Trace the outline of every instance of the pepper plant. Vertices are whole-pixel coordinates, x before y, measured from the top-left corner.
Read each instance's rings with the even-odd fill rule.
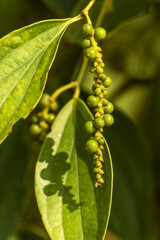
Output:
[[[0,39],[0,141],[2,148],[0,158],[11,158],[10,150],[6,150],[9,146],[17,151],[17,163],[21,170],[16,181],[23,180],[35,187],[36,204],[33,195],[28,186],[28,192],[21,192],[17,200],[13,199],[19,203],[18,212],[18,217],[13,217],[10,232],[0,230],[0,240],[13,239],[17,240],[22,239],[82,240],[104,240],[106,234],[111,211],[113,184],[112,154],[116,150],[110,151],[107,141],[116,135],[115,128],[123,122],[128,132],[134,126],[129,122],[125,122],[125,117],[119,113],[114,111],[114,106],[109,96],[113,79],[108,74],[108,67],[103,57],[103,43],[117,23],[113,20],[112,11],[114,7],[118,9],[116,1],[108,1],[93,0],[89,1],[80,1],[76,6],[71,18],[53,19],[40,21],[14,31]],[[72,79],[58,83],[56,77],[49,81],[49,86],[45,88],[48,77],[52,76],[52,66],[56,60],[57,51],[63,42],[66,36],[71,43],[78,44],[80,51],[80,59],[75,68]],[[130,16],[135,15],[141,11],[150,1],[144,1],[141,7],[136,5],[135,11],[130,11]],[[64,77],[66,69],[62,64],[55,75]],[[32,224],[34,213],[34,203],[39,224]],[[89,94],[83,92],[85,80],[90,87]],[[128,15],[120,15],[118,24],[126,19]],[[72,49],[66,48],[67,55],[72,54]],[[133,131],[133,138],[137,142],[138,136]],[[34,180],[30,181],[30,173],[32,177],[35,170]],[[45,1],[53,6],[55,1]],[[64,6],[60,11],[67,11]],[[108,24],[103,25],[104,18]],[[90,79],[85,78],[89,72]],[[3,211],[1,216],[7,216]],[[114,122],[116,126],[111,129]],[[4,209],[9,209],[11,204]],[[17,216],[14,212],[11,216]],[[111,219],[111,231],[112,229],[112,217]],[[27,159],[31,160],[28,165]],[[27,209],[32,206],[31,211]],[[21,145],[16,144],[21,141]],[[13,162],[14,170],[16,168]],[[27,120],[19,120],[22,118]],[[142,155],[146,153],[142,151]],[[16,208],[11,211],[16,211]]]

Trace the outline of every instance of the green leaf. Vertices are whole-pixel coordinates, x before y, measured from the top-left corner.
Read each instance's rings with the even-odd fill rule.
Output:
[[[86,106],[81,100],[71,100],[61,111],[54,122],[51,133],[47,137],[39,157],[36,168],[35,185],[36,195],[43,222],[51,238],[55,240],[100,240],[104,239],[104,235],[106,230],[110,213],[112,190],[112,166],[111,159],[108,147],[106,142],[104,153],[105,162],[104,163],[104,178],[105,182],[102,188],[98,189],[94,187],[93,159],[93,155],[88,153],[87,152],[84,147],[85,143],[88,139],[83,129],[84,124],[87,120],[92,119],[91,115]]]
[[[151,159],[147,144],[145,143],[144,139],[141,134],[136,127],[126,116],[119,112],[114,112],[115,123],[113,127],[105,129],[104,134],[111,148],[113,162],[114,172],[114,184],[113,199],[111,215],[109,229],[113,232],[117,234],[121,239],[126,240],[139,240],[150,239],[150,233],[152,225],[153,219],[152,220],[153,215],[152,214],[154,202],[153,201],[153,180],[152,176],[153,172]]]
[[[33,24],[11,33],[0,40],[0,120],[0,143],[11,130],[11,126],[21,117],[26,118],[30,112],[36,105],[42,94],[45,84],[48,72],[55,57],[58,47],[61,38],[68,25],[75,21],[74,17],[73,19],[49,20],[44,21]]]
[[[0,145],[0,184],[1,182],[0,189],[0,240],[4,240],[8,239],[11,235],[15,233],[19,225],[24,206],[25,190],[24,181],[24,177],[26,170],[28,153],[24,141],[21,129],[19,124],[14,129],[12,134],[7,138],[7,140]]]

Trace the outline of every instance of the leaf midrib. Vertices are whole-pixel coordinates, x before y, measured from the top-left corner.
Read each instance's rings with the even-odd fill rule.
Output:
[[[19,80],[16,84],[15,86],[10,93],[11,95],[11,92],[15,89],[22,77],[30,67],[31,65],[35,60],[41,53],[42,52],[49,47],[56,38],[56,37],[62,33],[67,26],[67,23],[62,29],[62,30],[57,33],[54,38],[50,41],[48,45],[41,49],[41,51],[36,55],[28,66],[26,70],[24,71]],[[23,98],[24,98],[25,94],[27,91],[30,85],[30,83],[32,79],[34,77],[32,77],[29,82],[28,85],[27,89],[26,89],[20,102],[15,109],[15,110],[10,118],[8,118],[8,120],[6,124],[4,127],[3,127],[5,131],[5,128],[6,126],[10,120],[14,115],[14,114],[22,102]],[[9,94],[1,106],[1,108],[2,108],[4,104],[9,96]],[[33,75],[34,76],[35,73],[37,69],[37,67]],[[41,57],[40,61],[42,59]],[[43,58],[43,55],[42,56]]]

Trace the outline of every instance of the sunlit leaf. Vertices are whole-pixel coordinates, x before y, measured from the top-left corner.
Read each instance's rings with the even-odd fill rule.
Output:
[[[101,189],[94,188],[94,183],[95,179],[93,171],[93,155],[86,152],[84,145],[88,138],[84,132],[83,127],[86,121],[92,118],[91,115],[86,106],[81,100],[71,100],[61,111],[54,122],[51,133],[48,136],[44,144],[38,160],[36,168],[35,185],[37,200],[44,224],[52,240],[103,240],[110,213],[112,190],[112,167],[110,154],[107,144],[105,145],[104,154],[104,173],[105,171],[104,177],[105,183]]]
[[[45,84],[48,72],[55,57],[60,40],[68,25],[74,21],[73,19],[63,19],[59,20],[48,20],[36,23],[11,33],[0,40],[0,120],[0,143],[11,130],[11,126],[21,117],[25,118],[35,106],[40,98]]]

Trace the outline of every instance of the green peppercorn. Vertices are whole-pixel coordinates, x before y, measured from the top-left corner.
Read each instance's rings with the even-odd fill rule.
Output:
[[[51,110],[53,111],[57,111],[59,106],[58,102],[54,101],[51,101],[50,106]]]
[[[97,141],[99,145],[103,145],[105,141],[104,140],[103,138],[99,138]]]
[[[94,126],[98,129],[103,128],[105,124],[104,120],[101,118],[95,118],[94,121]]]
[[[95,95],[97,95],[97,96],[101,94],[101,89],[100,88],[96,88],[94,91]]]
[[[96,130],[93,124],[93,121],[89,121],[87,122],[86,122],[84,126],[84,131],[85,129],[86,133],[91,134],[93,134]]]
[[[44,129],[48,129],[48,125],[45,121],[41,121],[39,124],[40,127]]]
[[[81,46],[84,48],[86,48],[90,47],[91,43],[92,42],[88,39],[83,39],[81,43]]]
[[[110,126],[114,123],[114,119],[112,115],[110,114],[105,114],[103,117],[103,119],[105,123],[105,124],[108,128]]]
[[[96,58],[97,55],[97,51],[92,47],[90,47],[86,49],[85,54],[89,59],[92,59]]]
[[[98,147],[98,143],[94,140],[88,140],[86,143],[85,148],[86,146],[86,150],[90,153],[93,153],[97,151]]]
[[[90,35],[91,34],[93,30],[93,26],[90,24],[87,23],[82,26],[82,30],[84,35]]]
[[[39,104],[41,108],[44,108],[49,106],[50,100],[49,101],[50,97],[49,94],[45,93],[44,93],[41,99]]]
[[[33,114],[30,119],[32,123],[38,123],[39,120],[37,115],[35,114]]]
[[[49,113],[48,116],[48,120],[47,120],[50,125],[54,120],[55,118],[55,114],[51,113]]]
[[[30,127],[30,133],[33,135],[38,135],[41,131],[41,127],[40,129],[39,125],[35,124],[32,124]]]
[[[103,92],[103,96],[106,96],[108,94],[107,90],[104,90]]]
[[[105,107],[108,103],[108,100],[107,99],[103,99],[103,101],[102,102]]]
[[[114,105],[110,102],[108,102],[107,106],[104,107],[104,113],[107,113],[105,114],[109,113],[109,114],[113,112],[114,110]]]
[[[96,70],[98,74],[99,72],[99,74],[103,73],[104,69],[103,71],[103,67],[102,69],[99,65]]]
[[[112,81],[110,77],[107,77],[104,81],[103,85],[105,86],[103,87],[107,87],[106,88],[110,86],[112,83]]]
[[[103,28],[99,27],[95,29],[95,31],[94,35],[96,40],[103,40],[106,36],[106,30]]]
[[[102,81],[105,81],[107,78],[108,77],[104,74],[103,73],[100,77]]]
[[[87,99],[87,104],[91,107],[96,107],[98,103],[99,99],[99,98],[93,95],[90,95]]]

